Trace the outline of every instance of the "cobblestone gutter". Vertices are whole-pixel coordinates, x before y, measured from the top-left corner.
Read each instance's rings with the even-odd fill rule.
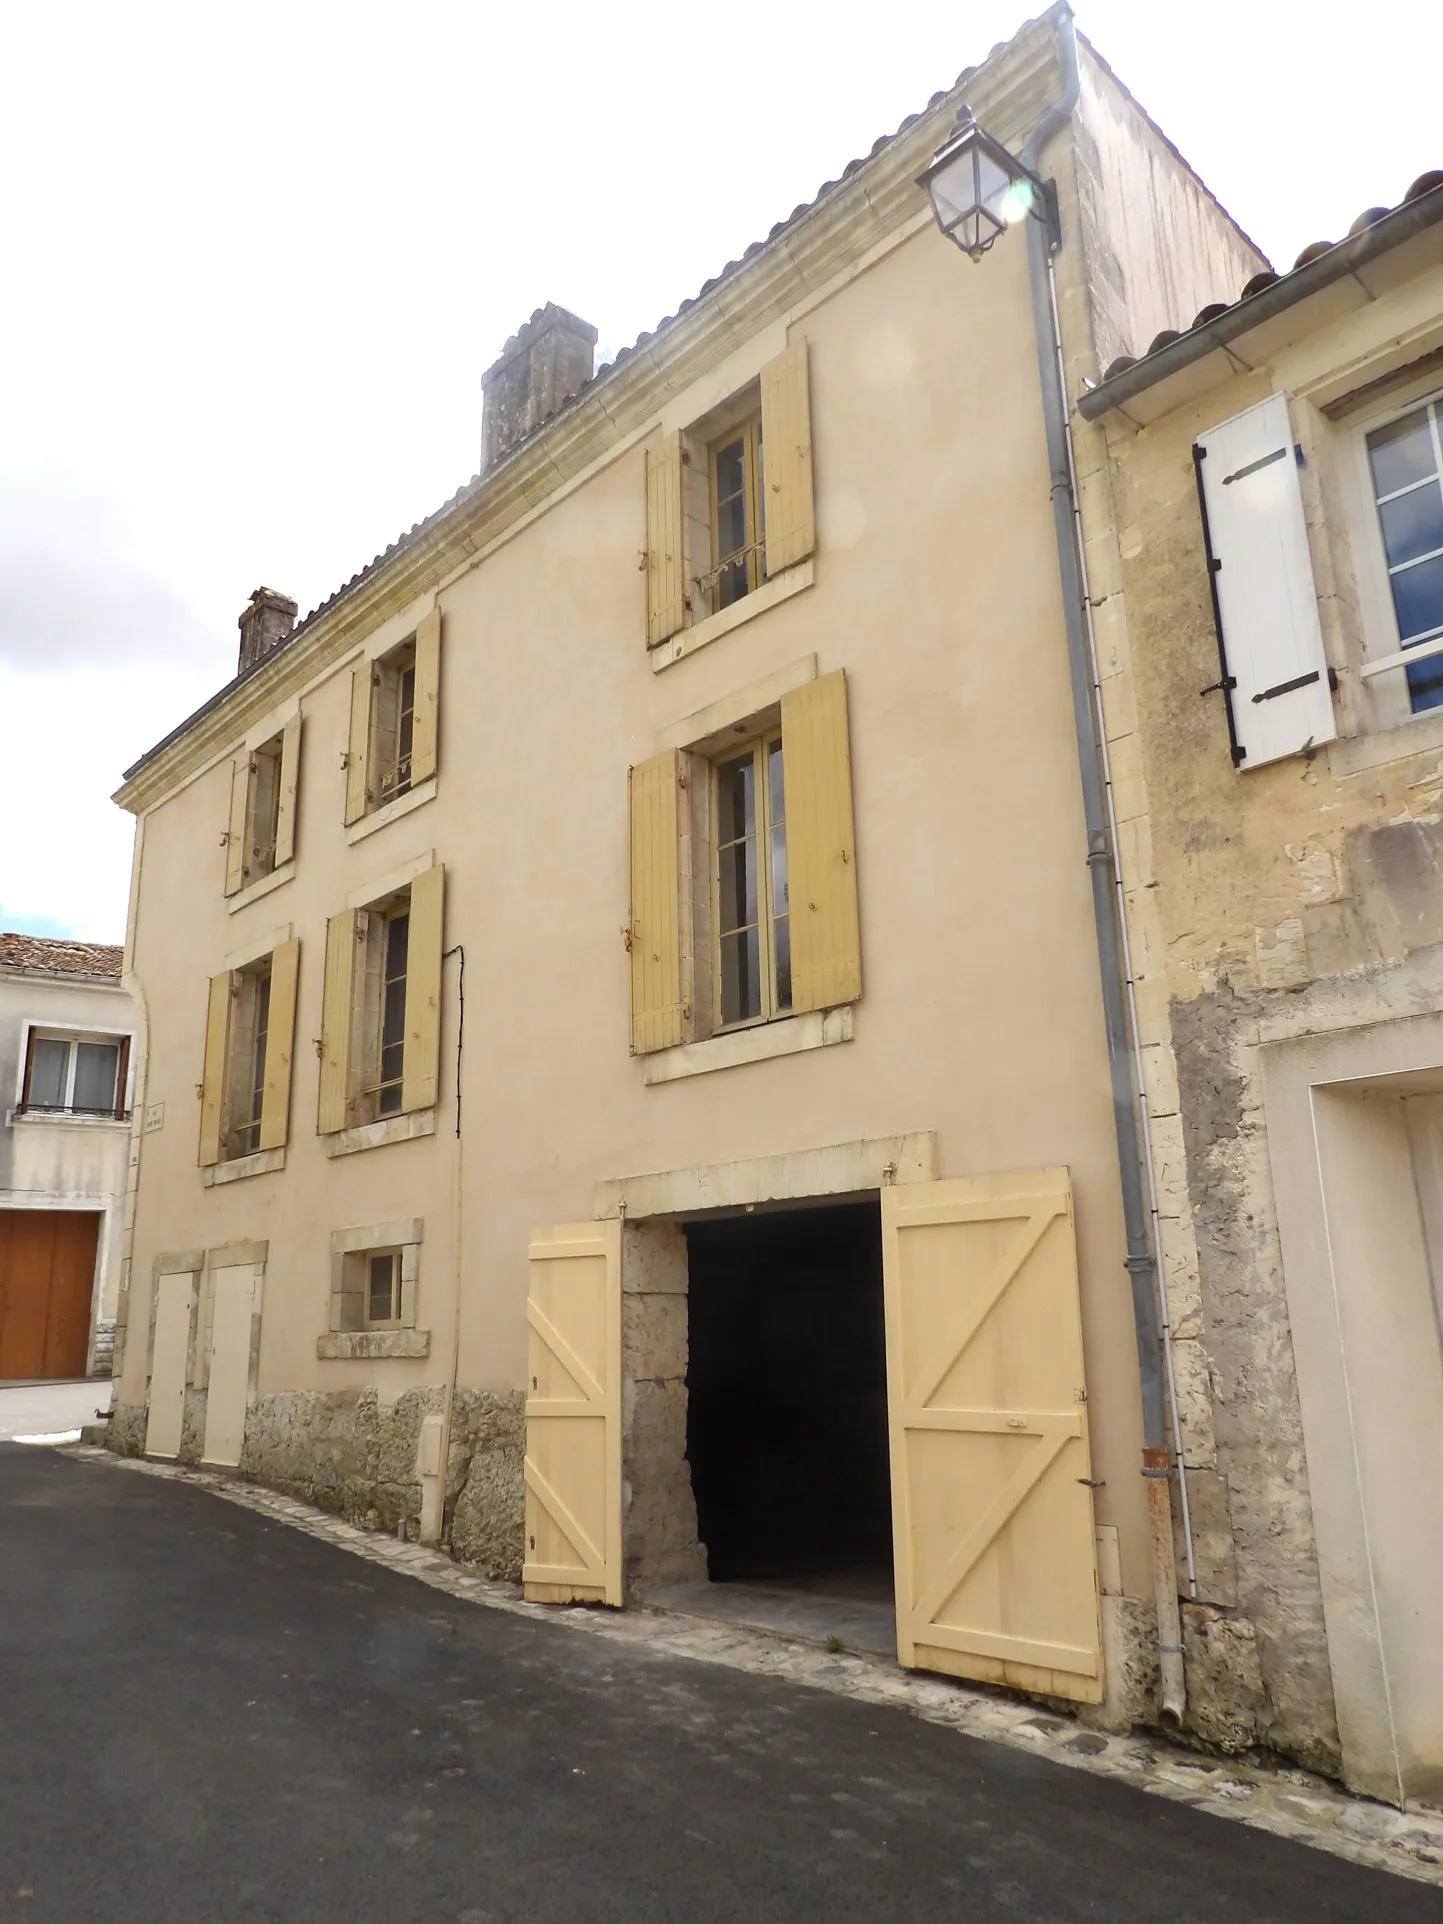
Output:
[[[298,1499],[209,1472],[123,1457],[103,1448],[72,1444],[62,1453],[124,1470],[182,1480],[460,1599],[668,1655],[776,1677],[874,1705],[894,1707],[987,1741],[998,1742],[1320,1848],[1355,1862],[1443,1887],[1443,1812],[1419,1809],[1403,1812],[1351,1796],[1298,1768],[1268,1769],[1233,1758],[1221,1762],[1147,1738],[1105,1735],[1019,1702],[953,1681],[912,1674],[883,1659],[831,1652],[813,1643],[649,1608],[618,1612],[528,1604],[516,1584],[476,1576],[444,1554],[360,1528]]]

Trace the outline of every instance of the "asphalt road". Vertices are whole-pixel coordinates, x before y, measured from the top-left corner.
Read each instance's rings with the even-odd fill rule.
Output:
[[[710,1924],[995,1923],[1260,1924],[1441,1924],[1443,1895],[1173,1803],[892,1713],[764,1678],[637,1652],[576,1631],[467,1605],[186,1486],[0,1443],[0,1919],[36,1924],[370,1924]]]

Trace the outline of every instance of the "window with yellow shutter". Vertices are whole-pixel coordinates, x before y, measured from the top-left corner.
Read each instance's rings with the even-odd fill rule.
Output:
[[[816,548],[807,344],[801,339],[762,366],[758,377],[679,432],[661,434],[646,454],[647,574],[647,646],[657,650],[683,631],[701,628],[753,595],[759,597],[750,614],[779,596],[798,583],[778,584],[778,579],[810,557]],[[678,647],[659,659],[665,660],[686,651]]]
[[[346,824],[355,824],[409,795],[422,799],[417,792],[437,774],[437,759],[441,616],[435,610],[419,624],[415,634],[353,670],[350,730],[346,762]]]
[[[631,953],[633,1053],[647,1054],[718,1034],[855,1002],[862,990],[846,677],[838,672],[805,681],[762,710],[729,723],[681,750],[668,750],[631,771],[631,909],[627,934]]]
[[[435,864],[403,886],[362,907],[332,918],[328,926],[326,975],[323,999],[318,1131],[326,1135],[435,1107],[438,1091],[444,868]]]
[[[292,863],[295,853],[301,731],[301,717],[297,713],[275,734],[235,758],[232,767],[230,819],[226,835],[226,895],[234,896]]]
[[[202,1086],[201,1166],[242,1163],[265,1152],[284,1149],[288,1138],[291,1073],[300,944],[294,937],[244,965],[224,972],[211,980]]]

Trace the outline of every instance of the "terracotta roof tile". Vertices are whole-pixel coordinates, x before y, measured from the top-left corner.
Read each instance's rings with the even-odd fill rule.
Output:
[[[0,968],[45,972],[119,981],[122,974],[124,947],[41,937],[14,932],[0,932]]]

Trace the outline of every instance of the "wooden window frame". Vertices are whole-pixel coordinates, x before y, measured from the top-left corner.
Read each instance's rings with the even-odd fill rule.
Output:
[[[367,1330],[391,1330],[405,1327],[404,1317],[403,1251],[400,1244],[387,1248],[371,1249],[361,1253],[365,1276],[363,1299],[363,1328]],[[389,1296],[390,1312],[386,1317],[377,1317],[373,1312],[375,1280],[372,1273],[372,1265],[383,1257],[390,1266]]]
[[[707,605],[713,612],[732,605],[762,586],[766,580],[763,475],[762,418],[759,404],[707,440],[708,495],[711,537],[711,567],[698,583]],[[740,439],[743,447],[743,501],[746,539],[742,547],[722,556],[720,545],[720,490],[717,468],[721,455]],[[722,600],[721,590],[724,577],[741,559],[746,571],[746,586]]]
[[[372,663],[372,688],[368,750],[368,807],[373,813],[412,791],[417,655],[416,636],[410,637]]]
[[[781,1000],[777,976],[776,925],[779,918],[775,901],[772,853],[772,816],[769,771],[772,748],[783,754],[783,792],[785,797],[785,763],[781,728],[774,725],[716,755],[710,762],[711,883],[709,944],[712,979],[712,1034],[733,1033],[792,1015],[790,989],[785,1003]],[[758,1014],[726,1020],[724,1010],[724,976],[722,954],[721,867],[723,850],[735,842],[722,840],[720,776],[723,768],[749,755],[752,759],[755,803],[753,839],[757,860],[758,971],[762,1005]],[[782,828],[785,836],[785,798]]]
[[[267,1059],[272,958],[270,953],[231,972],[231,1016],[227,1032],[224,1105],[221,1128],[221,1164],[238,1160],[259,1152]],[[266,1025],[256,1032],[262,1011]]]
[[[404,1047],[405,988],[411,968],[410,939],[411,892],[409,884],[361,912],[364,919],[357,951],[357,981],[354,995],[353,1054],[356,1070],[352,1099],[356,1123],[371,1123],[403,1114],[403,1078],[397,1077],[386,1083],[382,1076],[387,978],[386,971],[392,925],[404,916],[407,920],[407,970],[398,980],[402,983],[402,1036],[398,1039]],[[393,1088],[396,1095],[395,1107],[383,1107],[384,1096]]]

